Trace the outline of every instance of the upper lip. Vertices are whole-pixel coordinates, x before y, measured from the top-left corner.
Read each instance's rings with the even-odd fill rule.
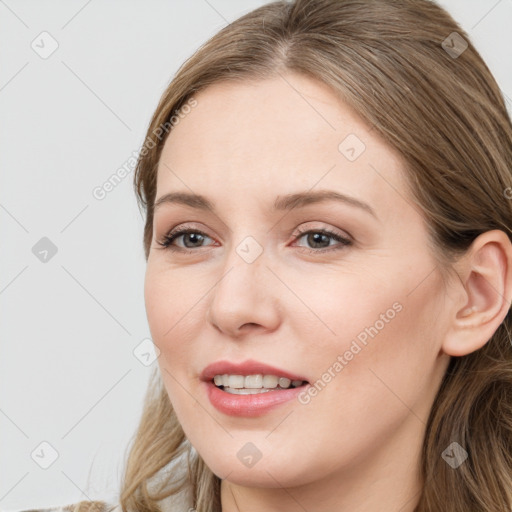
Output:
[[[253,360],[248,360],[238,363],[220,360],[208,365],[202,370],[200,377],[202,381],[210,381],[217,375],[229,374],[230,375],[242,375],[244,376],[260,374],[267,375],[273,375],[287,378],[291,380],[296,380],[307,381],[307,379],[300,375],[294,374],[290,372],[264,363]]]

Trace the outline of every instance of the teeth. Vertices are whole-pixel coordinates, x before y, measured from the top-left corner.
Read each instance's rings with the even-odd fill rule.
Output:
[[[239,388],[243,388],[245,383],[245,377],[240,375],[230,375],[228,379],[228,387],[237,389]]]
[[[287,378],[279,378],[279,380],[278,382],[280,387],[284,388],[288,388],[290,386],[291,382],[291,380]]]
[[[268,388],[275,388],[277,387],[279,378],[277,376],[271,375],[265,375],[263,378],[263,387]]]
[[[256,375],[250,375],[245,377],[244,386],[246,388],[257,389],[261,389],[263,386],[263,376],[260,374]]]
[[[292,387],[297,387],[303,384],[302,380],[292,380],[288,378],[269,375],[256,374],[247,376],[223,374],[224,375],[215,375],[213,380],[215,385],[219,387],[223,387],[225,391],[237,394],[254,394],[260,392],[265,392],[275,388],[284,389]]]

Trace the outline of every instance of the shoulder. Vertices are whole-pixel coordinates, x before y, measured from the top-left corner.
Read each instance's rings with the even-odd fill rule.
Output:
[[[81,502],[50,507],[25,509],[17,512],[122,512],[121,506],[101,501],[79,501]]]

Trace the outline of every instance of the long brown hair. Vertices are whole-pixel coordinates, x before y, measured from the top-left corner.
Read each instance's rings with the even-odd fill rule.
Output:
[[[464,252],[480,233],[499,228],[512,238],[512,202],[505,192],[512,186],[512,126],[503,97],[493,76],[463,29],[440,7],[430,0],[298,0],[271,2],[247,14],[222,29],[183,64],[163,94],[149,126],[135,172],[134,183],[140,206],[146,209],[144,248],[147,259],[151,245],[157,167],[166,136],[196,92],[223,80],[265,79],[288,70],[304,74],[328,85],[403,157],[413,198],[422,209],[441,268],[448,268],[454,257]],[[427,425],[421,463],[424,486],[415,512],[501,512],[512,509],[512,386],[511,311],[484,347],[466,356],[452,358],[433,405]],[[120,499],[124,512],[159,512],[158,502],[190,486],[193,505],[199,512],[220,512],[220,482],[189,445],[158,375],[156,371],[147,393],[144,410],[126,460]],[[468,460],[455,470],[444,461],[441,453],[454,441],[468,452]],[[187,468],[185,474],[169,470],[158,486],[150,488],[150,482],[178,461]]]

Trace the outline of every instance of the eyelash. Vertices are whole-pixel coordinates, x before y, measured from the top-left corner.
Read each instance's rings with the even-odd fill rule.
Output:
[[[316,249],[310,249],[306,247],[299,247],[304,251],[310,254],[315,253],[324,253],[343,249],[344,247],[351,246],[353,242],[349,239],[341,236],[334,232],[324,228],[325,229],[308,229],[301,231],[295,236],[294,241],[298,240],[307,234],[318,233],[329,236],[341,244],[332,248]],[[176,252],[180,252],[186,254],[197,252],[197,249],[190,249],[174,246],[172,244],[179,236],[192,233],[199,234],[204,237],[211,238],[205,233],[197,229],[192,229],[184,227],[168,233],[159,241],[156,242],[162,247],[160,248]]]

